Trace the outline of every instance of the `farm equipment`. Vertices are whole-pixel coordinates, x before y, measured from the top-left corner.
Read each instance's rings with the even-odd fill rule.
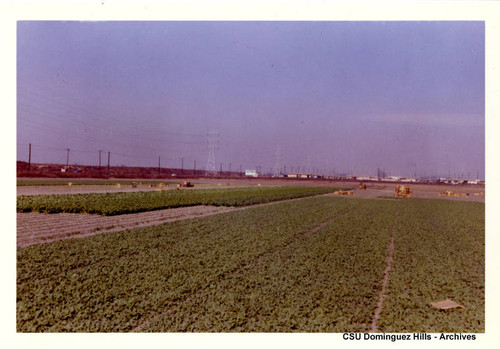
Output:
[[[184,182],[178,184],[177,186],[178,188],[187,187],[194,187],[194,185],[192,183],[188,181],[184,181]]]
[[[339,190],[341,191],[335,191],[334,194],[339,195],[354,195],[354,192],[352,191],[345,191]]]
[[[410,197],[411,195],[411,193],[410,186],[398,185],[397,184],[395,191],[395,197]]]
[[[364,183],[360,183],[358,187],[360,191],[361,190],[366,190],[366,184]]]

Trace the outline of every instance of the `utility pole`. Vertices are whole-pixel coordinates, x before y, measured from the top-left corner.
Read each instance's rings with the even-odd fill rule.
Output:
[[[181,175],[183,175],[183,165],[184,159],[182,156],[181,161]]]
[[[108,157],[107,170],[109,176],[110,168],[110,153],[108,150]]]
[[[240,176],[243,176],[242,167],[241,163],[240,166]]]
[[[99,174],[101,174],[101,156],[102,150],[99,150]]]
[[[67,158],[66,165],[68,168],[69,162],[69,155],[70,149],[69,148],[65,150],[67,150]]]
[[[29,143],[29,165],[28,170],[30,173],[31,165],[31,143]]]

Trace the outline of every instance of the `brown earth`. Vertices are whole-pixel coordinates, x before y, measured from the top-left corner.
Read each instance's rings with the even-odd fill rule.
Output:
[[[159,225],[167,222],[216,214],[230,211],[236,209],[229,207],[197,206],[193,206],[122,215],[114,216],[101,216],[97,215],[68,213],[50,214],[32,212],[28,213],[17,213],[17,246],[28,246],[33,244],[46,243],[69,238],[82,237],[145,226]]]
[[[473,195],[476,193],[484,193],[485,190],[484,185],[452,185],[430,184],[409,184],[411,191],[411,197],[417,198],[457,200],[466,201],[485,202],[485,195]],[[368,198],[372,199],[384,197],[390,198],[394,197],[394,192],[396,187],[396,183],[366,183],[368,189],[364,190],[354,189],[355,194],[352,196],[344,196],[349,197]],[[439,196],[439,193],[449,191],[456,193],[469,193],[469,196],[457,197],[445,197]]]

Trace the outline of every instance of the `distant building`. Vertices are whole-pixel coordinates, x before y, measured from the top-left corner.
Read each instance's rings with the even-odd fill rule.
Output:
[[[365,175],[358,175],[360,176],[355,176],[355,179],[361,181],[377,181],[378,179],[378,177],[376,177]]]
[[[322,178],[322,176],[318,175],[311,174],[307,173],[290,173],[286,175],[288,176],[286,177],[291,178],[301,178],[305,179],[310,178]]]
[[[397,176],[387,176],[389,177],[382,178],[381,181],[392,182],[397,182],[401,181],[401,177]]]
[[[477,179],[471,179],[463,181],[466,182],[468,184],[479,184],[479,180]]]
[[[402,182],[416,182],[419,180],[415,177],[403,177],[399,180]]]
[[[245,176],[252,177],[258,177],[258,174],[256,170],[245,170]]]

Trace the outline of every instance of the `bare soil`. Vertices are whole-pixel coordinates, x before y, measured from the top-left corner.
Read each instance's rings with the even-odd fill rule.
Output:
[[[484,186],[476,185],[447,185],[425,184],[404,184],[410,186],[411,192],[411,197],[417,198],[457,200],[466,201],[485,202],[485,195],[473,195],[476,194],[484,193]],[[364,190],[357,189],[357,184],[353,184],[350,188],[354,188],[354,195],[350,196],[344,196],[347,198],[367,198],[371,199],[384,198],[393,198],[396,185],[395,183],[366,183],[368,189]],[[449,191],[456,193],[469,193],[469,196],[457,197],[439,196],[439,193]]]
[[[191,207],[186,207],[130,214],[115,216],[102,216],[86,214],[61,213],[57,214],[49,214],[32,212],[28,213],[17,213],[17,246],[21,247],[35,244],[52,242],[58,240],[78,237],[82,237],[145,226],[159,225],[171,221],[206,216],[230,211],[236,209],[229,207],[195,206]]]

